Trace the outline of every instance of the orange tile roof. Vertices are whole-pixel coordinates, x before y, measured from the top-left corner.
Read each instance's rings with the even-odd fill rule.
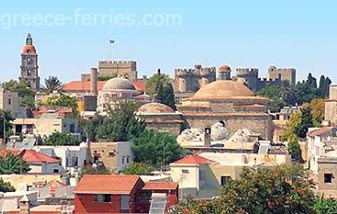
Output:
[[[137,91],[145,91],[146,89],[146,80],[144,79],[140,79],[138,80],[133,80],[131,81],[135,87]]]
[[[191,155],[187,156],[183,158],[172,163],[170,164],[186,164],[201,165],[203,164],[214,163],[214,161],[207,159],[198,155]]]
[[[135,187],[138,182],[142,182],[140,176],[126,175],[84,175],[77,186],[75,188],[73,192],[75,193],[92,194],[130,194]]]
[[[319,136],[328,132],[334,128],[332,127],[324,127],[319,129],[318,129],[308,132],[308,136],[312,137]]]
[[[68,83],[64,85],[63,84],[62,90],[65,91],[81,91],[83,92],[90,91],[90,81],[73,81]],[[102,89],[104,85],[107,81],[98,81],[97,83],[97,87],[98,91],[102,90]]]
[[[21,150],[15,149],[1,149],[0,152],[0,156],[4,156],[10,153],[14,155],[18,155],[22,157],[22,159],[28,163],[39,164],[43,163],[41,162],[52,163],[58,163],[59,161],[59,160],[46,155],[31,149],[25,149]]]
[[[59,163],[59,160],[46,155],[31,149],[23,149],[20,155],[26,162],[31,163],[39,164],[44,162],[49,163]]]
[[[146,182],[144,188],[143,186],[143,190],[176,190],[178,187],[178,183],[174,182],[162,181],[148,181],[150,182]]]

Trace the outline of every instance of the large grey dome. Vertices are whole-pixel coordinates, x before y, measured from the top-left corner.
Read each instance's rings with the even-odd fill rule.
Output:
[[[136,90],[134,85],[133,85],[131,81],[128,80],[123,78],[114,78],[112,79],[111,79],[105,83],[102,89],[105,91],[125,90]]]

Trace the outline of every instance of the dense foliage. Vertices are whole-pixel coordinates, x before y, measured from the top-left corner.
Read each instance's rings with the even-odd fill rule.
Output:
[[[7,182],[6,182],[2,179],[4,178],[0,178],[0,192],[12,192],[17,191],[14,189],[16,188],[11,185],[11,183]]]
[[[329,87],[331,84],[331,80],[327,77],[321,76],[319,86],[317,86],[317,82],[316,78],[309,74],[306,81],[299,82],[295,85],[291,85],[286,81],[283,82],[281,86],[270,86],[256,93],[269,98],[272,100],[269,104],[269,109],[273,112],[277,112],[285,106],[293,106],[296,104],[301,105],[304,103],[310,103],[313,99],[318,98],[327,98],[329,93]]]
[[[161,103],[170,107],[174,110],[176,110],[174,92],[172,84],[171,84],[169,76],[165,74],[162,74],[159,69],[158,72],[151,77],[146,83],[146,90],[148,94],[155,97],[156,102]]]
[[[112,174],[111,171],[104,166],[103,165],[101,166],[97,166],[95,167],[88,165],[86,166],[82,169],[82,175],[110,175]]]
[[[155,166],[161,167],[183,157],[187,152],[176,142],[176,138],[172,135],[168,133],[160,132],[152,130],[146,130],[140,134],[140,136],[133,139],[133,144],[132,149],[134,153],[136,162],[141,162]]]
[[[70,133],[62,132],[53,132],[52,134],[48,136],[44,136],[42,140],[42,145],[62,146],[69,146],[78,145],[80,144],[80,140],[75,136]]]
[[[68,107],[72,109],[73,115],[76,119],[77,118],[79,114],[78,110],[78,106],[76,97],[71,97],[67,95],[61,94],[63,95],[57,96],[53,96],[49,97],[45,103],[42,103],[43,106],[57,106]]]
[[[139,163],[137,162],[133,162],[127,166],[123,172],[126,175],[149,175],[153,169],[154,168],[150,165],[141,162]]]
[[[0,174],[19,174],[28,172],[30,169],[28,163],[25,161],[19,156],[14,155],[10,153],[7,153],[6,155],[0,158]]]
[[[126,100],[117,102],[112,108],[110,108],[106,117],[98,117],[92,120],[82,122],[83,126],[82,128],[86,137],[91,140],[100,141],[108,141],[112,142],[117,141],[127,141],[139,136],[145,129],[146,125],[143,119],[135,115],[136,107],[135,103],[131,101]]]
[[[217,214],[250,213],[282,214],[287,213],[313,213],[314,209],[315,199],[312,182],[307,180],[307,175],[300,165],[282,165],[284,166],[269,168],[244,168],[239,179],[235,180],[230,180],[227,184],[223,186],[223,191],[220,197],[209,201],[203,200],[198,201],[189,199],[188,201],[182,200],[181,204],[171,213],[200,213],[204,214],[209,213]]]

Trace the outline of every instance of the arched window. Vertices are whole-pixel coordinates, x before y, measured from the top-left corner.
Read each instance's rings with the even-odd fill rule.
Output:
[[[27,76],[32,76],[32,70],[28,69],[27,72]]]

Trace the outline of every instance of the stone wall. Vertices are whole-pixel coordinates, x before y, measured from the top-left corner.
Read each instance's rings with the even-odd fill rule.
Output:
[[[322,194],[323,192],[326,197],[332,197],[337,198],[337,178],[336,180],[337,172],[337,158],[329,158],[325,157],[327,158],[319,158],[318,161],[318,169],[319,167],[317,178],[316,176],[317,188],[318,193]],[[327,182],[327,181],[325,177],[326,176],[330,174],[331,176],[331,182]]]

